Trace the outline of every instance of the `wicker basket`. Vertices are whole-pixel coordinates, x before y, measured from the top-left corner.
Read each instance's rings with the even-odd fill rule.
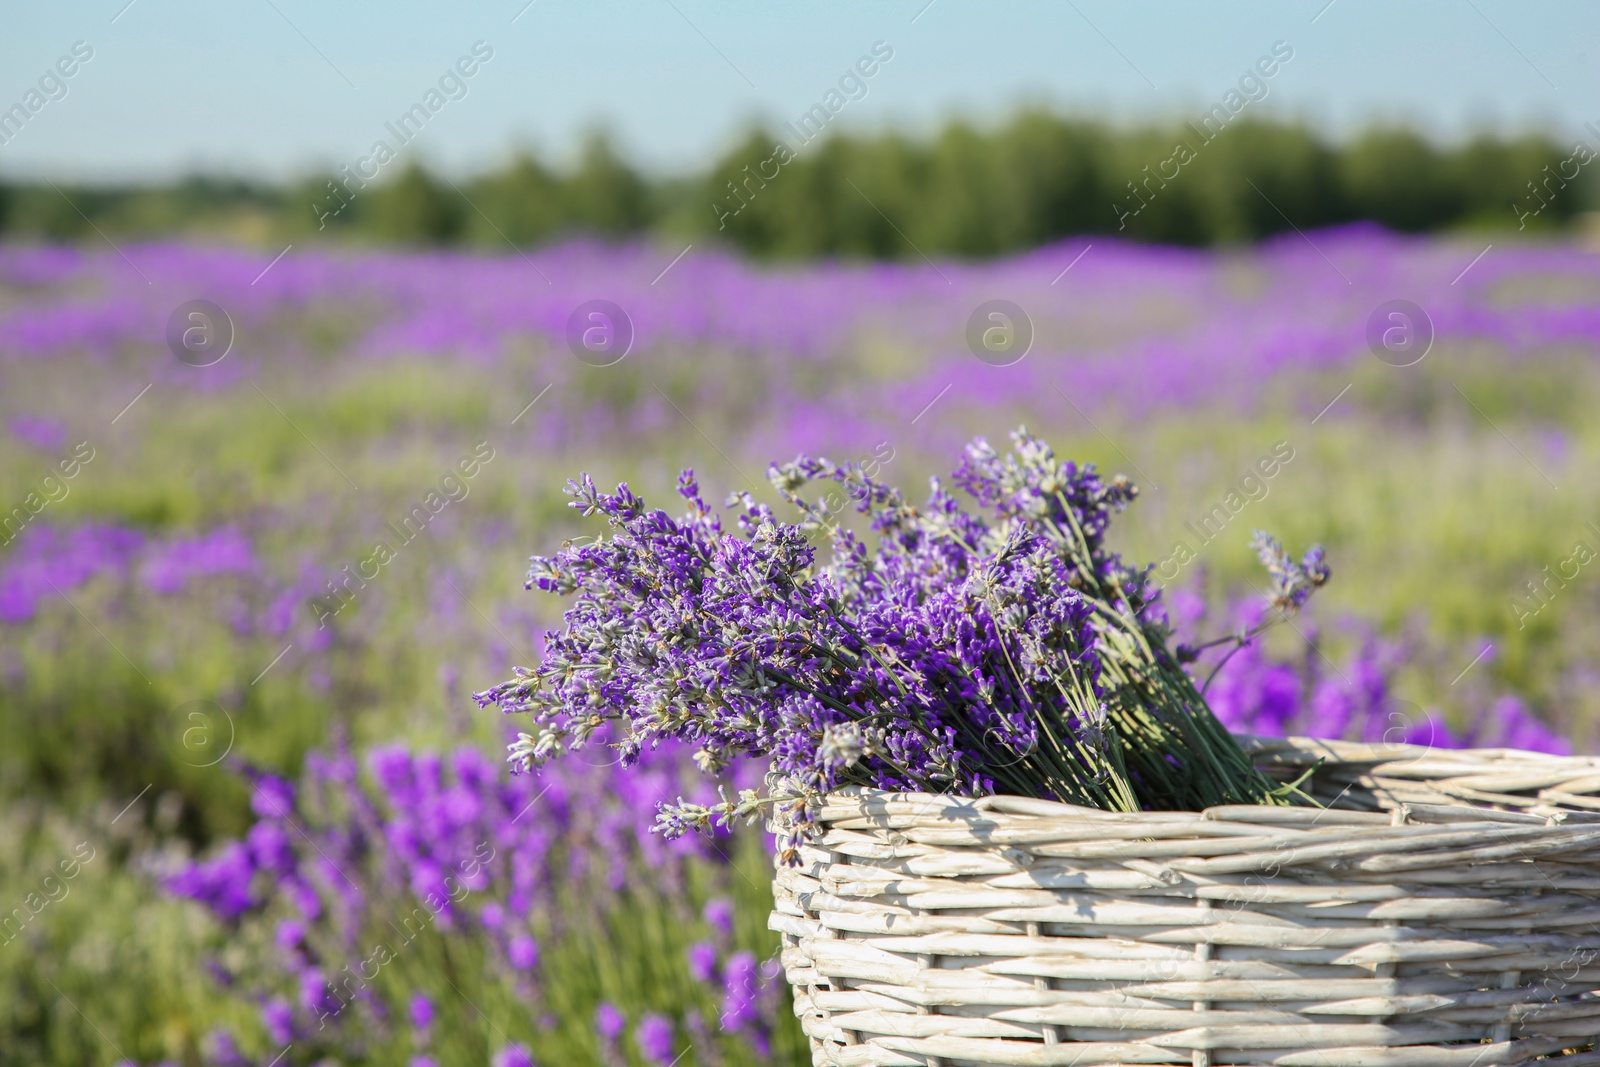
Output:
[[[817,1065],[931,1065],[1273,1064],[1312,1067],[1486,1067],[1546,1061],[1568,1067],[1600,1064],[1600,759],[1555,757],[1511,750],[1441,751],[1407,746],[1245,738],[1260,766],[1286,780],[1326,758],[1307,788],[1329,809],[1246,807],[1125,815],[1015,797],[968,798],[855,790],[831,796],[822,808],[823,837],[802,849],[802,867],[777,869],[772,927],[783,935],[783,961]]]

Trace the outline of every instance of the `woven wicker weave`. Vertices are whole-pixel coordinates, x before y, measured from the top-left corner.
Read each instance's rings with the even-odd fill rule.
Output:
[[[824,835],[802,850],[802,866],[777,870],[772,927],[783,935],[783,961],[817,1065],[956,1065],[1269,1064],[1302,1067],[1487,1067],[1540,1061],[1567,1067],[1600,1066],[1600,801],[1600,759],[1558,757],[1508,750],[1445,751],[1399,746],[1249,738],[1244,741],[1267,772],[1287,780],[1326,757],[1307,789],[1331,809],[1246,807],[1126,815],[1014,797],[965,798],[848,789],[828,798],[821,813]]]

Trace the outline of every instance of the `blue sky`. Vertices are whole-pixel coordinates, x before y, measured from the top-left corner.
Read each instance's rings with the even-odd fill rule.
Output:
[[[466,0],[451,4],[298,0],[96,0],[90,3],[12,5],[0,34],[0,112],[19,102],[78,40],[95,53],[0,151],[0,175],[96,180],[160,178],[196,170],[274,179],[357,158],[477,40],[495,52],[467,83],[467,95],[441,109],[412,147],[428,162],[456,174],[495,166],[520,144],[565,159],[586,129],[604,123],[636,162],[660,172],[696,171],[756,119],[791,120],[822,97],[880,39],[895,53],[840,116],[842,126],[925,130],[956,114],[983,123],[1029,101],[1115,119],[1196,116],[1218,100],[1278,40],[1295,50],[1252,112],[1306,117],[1336,135],[1374,119],[1405,119],[1442,141],[1484,126],[1503,130],[1532,125],[1575,136],[1587,120],[1600,127],[1600,4],[1572,2],[1520,4],[1506,0],[1333,1],[1222,4],[880,0],[853,3],[684,0]]]

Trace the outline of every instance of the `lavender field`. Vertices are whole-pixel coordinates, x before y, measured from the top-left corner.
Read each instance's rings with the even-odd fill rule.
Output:
[[[183,245],[0,248],[0,869],[0,1064],[739,1064],[809,1062],[767,932],[769,840],[758,828],[665,842],[650,832],[656,802],[716,795],[684,751],[662,748],[626,775],[597,756],[513,778],[501,758],[517,727],[471,697],[537,656],[562,604],[521,586],[527,557],[585,532],[561,488],[581,470],[667,507],[680,469],[693,466],[708,499],[745,489],[776,505],[764,471],[801,451],[872,464],[915,499],[976,434],[1000,443],[1019,424],[1140,487],[1116,547],[1153,565],[1180,634],[1216,637],[1263,611],[1250,531],[1326,545],[1334,576],[1312,610],[1222,665],[1207,696],[1233,729],[1566,751],[1600,744],[1600,590],[1588,568],[1599,554],[1600,254],[1572,244],[1402,237],[1361,225],[1212,253],[1077,238],[1004,261],[761,267],[699,248],[579,243],[495,257],[439,253],[271,252]],[[178,359],[168,339],[175,308],[201,298],[226,311],[234,339],[220,361]],[[1015,361],[975,356],[968,319],[991,299],[1025,311],[1032,345]],[[572,351],[574,309],[610,300],[632,324],[626,357]]]

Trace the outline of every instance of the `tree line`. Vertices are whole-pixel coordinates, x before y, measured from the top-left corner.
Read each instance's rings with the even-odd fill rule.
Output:
[[[760,258],[831,256],[902,260],[922,254],[985,257],[1033,247],[1073,234],[1112,234],[1141,241],[1205,247],[1366,219],[1403,233],[1459,228],[1553,232],[1597,205],[1588,136],[1567,144],[1547,134],[1483,135],[1447,147],[1405,127],[1374,127],[1337,143],[1301,123],[1240,118],[1215,134],[1186,124],[1124,128],[1029,109],[990,129],[955,120],[924,139],[897,133],[836,133],[801,145],[785,131],[754,130],[698,176],[656,178],[631,165],[603,135],[591,135],[572,164],[560,168],[530,152],[517,153],[501,170],[453,181],[412,162],[398,161],[391,176],[360,183],[333,173],[279,185],[200,176],[164,185],[101,187],[0,180],[0,239],[94,240],[102,233],[136,238],[187,236],[308,241],[316,239],[491,249],[535,245],[581,232],[615,239],[650,233],[724,243]]]

